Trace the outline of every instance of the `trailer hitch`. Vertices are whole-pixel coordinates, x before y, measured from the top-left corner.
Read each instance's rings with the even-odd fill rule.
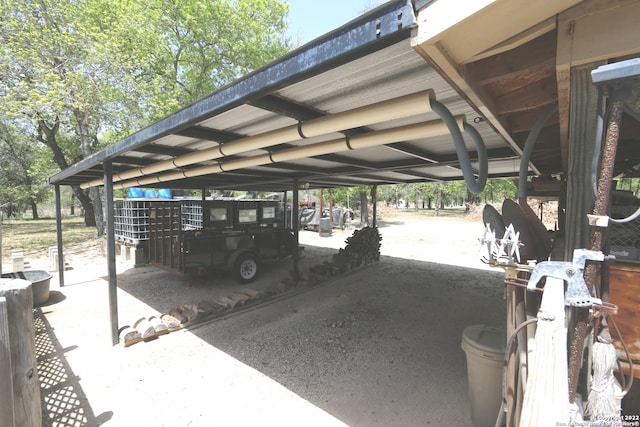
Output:
[[[583,276],[584,271],[587,260],[599,261],[603,261],[605,257],[603,253],[599,251],[593,251],[585,249],[574,249],[573,262],[547,261],[541,262],[536,265],[532,273],[527,286],[528,291],[534,291],[539,281],[544,277],[552,277],[564,280],[568,283],[567,290],[565,294],[565,306],[583,307],[602,306],[602,300],[591,295]]]

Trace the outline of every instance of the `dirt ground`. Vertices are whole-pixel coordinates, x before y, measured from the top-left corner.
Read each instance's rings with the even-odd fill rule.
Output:
[[[45,425],[69,426],[100,425],[128,426],[329,425],[378,426],[471,425],[465,354],[460,348],[462,330],[471,324],[504,325],[503,274],[480,262],[481,219],[472,214],[465,218],[389,211],[382,213],[378,226],[383,237],[380,262],[327,281],[322,284],[256,308],[125,348],[111,345],[106,264],[97,245],[90,242],[81,253],[68,254],[64,288],[59,286],[55,272],[50,301],[37,311],[37,342],[47,350],[38,356]],[[226,275],[195,280],[183,279],[153,267],[136,268],[118,261],[118,325],[130,325],[142,317],[158,316],[179,305],[229,295],[239,289]],[[329,238],[310,231],[300,232],[300,244],[305,247],[300,263],[302,269],[326,260],[344,244],[352,230],[335,230]],[[291,264],[287,261],[264,265],[261,277],[250,286],[262,290],[290,274]],[[32,268],[48,268],[48,259],[31,260]]]

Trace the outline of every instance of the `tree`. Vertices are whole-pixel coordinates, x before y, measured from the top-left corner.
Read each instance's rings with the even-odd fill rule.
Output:
[[[41,146],[35,145],[29,141],[21,131],[10,124],[5,117],[0,116],[0,165],[0,198],[1,204],[10,204],[13,213],[17,210],[22,211],[27,207],[31,208],[33,219],[39,219],[37,204],[46,199],[47,195],[45,178],[52,170],[53,165],[47,151]]]
[[[492,203],[498,201],[502,202],[504,200],[508,198],[514,198],[517,193],[517,188],[512,178],[496,178],[487,180],[487,182],[484,190],[477,196],[485,202],[483,203]]]
[[[289,42],[283,38],[287,6],[272,0],[225,0],[202,2],[198,0],[152,0],[144,2],[89,0],[4,0],[0,6],[0,106],[12,120],[21,122],[20,128],[36,133],[38,141],[49,148],[58,167],[63,169],[110,143],[200,97],[287,51]],[[83,206],[87,225],[95,224],[100,235],[103,230],[102,211],[99,192],[94,187],[89,194],[74,186],[74,194]]]
[[[351,208],[353,206],[358,203],[360,190],[359,187],[340,187],[332,190],[333,200],[336,205],[340,205]]]
[[[284,35],[286,28],[285,18],[288,13],[288,6],[274,0],[223,0],[202,2],[198,0],[155,1],[154,5],[157,31],[163,36],[162,44],[154,53],[154,73],[168,85],[168,92],[180,106],[194,101],[237,78],[288,52],[291,48],[289,40]]]
[[[98,1],[21,1],[5,0],[0,11],[2,22],[0,36],[3,46],[1,50],[0,81],[3,107],[10,117],[35,134],[38,142],[49,148],[58,167],[62,170],[82,158],[88,157],[98,148],[97,135],[103,124],[111,125],[110,114],[117,112],[118,99],[129,100],[135,86],[124,71],[134,69],[138,62],[124,55],[127,37],[122,30],[131,20],[124,19],[118,24],[109,18],[114,14],[102,14],[108,6],[121,11],[131,11],[118,4],[109,5]],[[74,193],[84,208],[86,225],[97,225],[98,235],[103,231],[102,211],[99,192],[95,189],[86,192],[74,186]],[[74,146],[65,146],[60,139],[74,142]]]

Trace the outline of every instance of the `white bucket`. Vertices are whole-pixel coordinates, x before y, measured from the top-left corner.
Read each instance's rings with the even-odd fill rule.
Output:
[[[461,348],[466,352],[469,396],[471,407],[471,418],[475,427],[494,427],[497,419],[502,397],[502,376],[504,361],[504,355],[506,343],[506,334],[503,329],[482,325],[472,325],[463,330]]]

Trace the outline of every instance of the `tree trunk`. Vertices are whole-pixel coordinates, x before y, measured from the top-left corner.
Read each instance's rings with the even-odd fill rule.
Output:
[[[71,187],[74,193],[81,204],[83,208],[84,214],[84,222],[87,227],[96,226],[96,221],[94,213],[94,207],[88,195],[78,186],[75,185]]]
[[[38,120],[38,134],[37,139],[51,149],[53,155],[53,159],[56,164],[62,170],[66,169],[69,165],[62,150],[58,145],[56,137],[60,123],[58,118],[56,118],[54,123],[50,128],[44,119]]]
[[[440,187],[437,188],[436,199],[434,216],[439,216],[439,212],[442,200],[442,191]]]
[[[92,155],[92,139],[90,135],[89,124],[89,113],[78,108],[74,108],[74,113],[77,123],[80,136],[80,146],[83,158],[87,158]],[[98,236],[103,236],[105,229],[105,224],[100,193],[97,187],[92,187],[89,192],[91,200],[93,204],[93,214]],[[87,214],[85,210],[85,221]]]
[[[104,219],[102,200],[101,200],[99,188],[97,187],[92,187],[90,190],[91,197],[93,202],[94,217],[95,223],[97,230],[97,237],[104,235],[106,228],[106,223]]]
[[[30,202],[32,213],[32,218],[35,220],[39,219],[39,216],[37,210],[37,205],[34,199],[32,199],[31,197]]]
[[[360,194],[361,219],[361,225],[364,226],[368,226],[369,224],[368,211],[368,204],[367,195],[365,191],[361,191]]]
[[[69,165],[62,150],[58,145],[56,137],[60,123],[57,117],[53,126],[48,126],[45,120],[38,120],[38,133],[37,137],[38,141],[50,148],[53,154],[53,159],[57,166],[62,170],[67,169]],[[90,199],[79,186],[71,186],[73,192],[83,208],[84,212],[84,222],[86,227],[96,226],[96,221],[94,215],[94,209]]]

